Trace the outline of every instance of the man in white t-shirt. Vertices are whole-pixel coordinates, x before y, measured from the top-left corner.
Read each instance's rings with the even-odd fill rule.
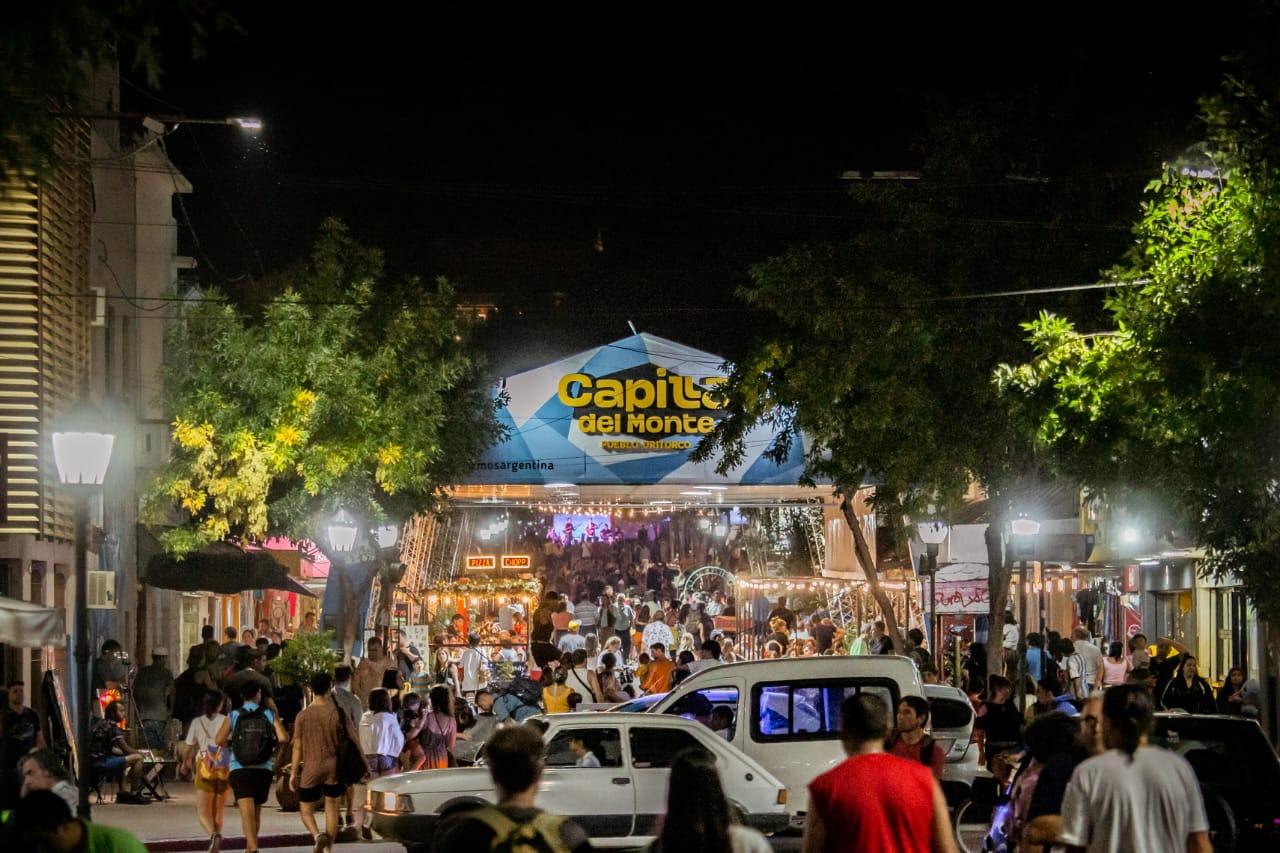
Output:
[[[1076,653],[1080,655],[1084,662],[1083,683],[1086,697],[1089,694],[1097,680],[1098,674],[1103,665],[1104,657],[1101,651],[1090,639],[1088,629],[1083,626],[1078,626],[1073,631],[1074,648]]]
[[[1122,685],[1109,688],[1102,696],[1102,732],[1107,751],[1083,762],[1073,773],[1064,797],[1059,840],[1070,850],[1086,850],[1090,853],[1163,853],[1170,851],[1209,853],[1208,823],[1197,780],[1189,763],[1173,752],[1147,745],[1155,708],[1147,691],[1138,685]]]
[[[480,636],[474,632],[468,635],[468,648],[463,651],[460,657],[460,666],[462,673],[462,679],[460,689],[464,696],[474,694],[488,680],[485,676],[485,657],[477,648],[480,641]]]

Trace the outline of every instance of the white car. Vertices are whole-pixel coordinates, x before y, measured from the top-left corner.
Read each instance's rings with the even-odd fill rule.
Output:
[[[924,684],[925,697],[930,701],[930,733],[945,756],[942,786],[950,804],[955,805],[969,796],[975,779],[979,772],[977,748],[972,742],[975,717],[971,702],[963,690],[948,684]]]
[[[534,718],[548,724],[546,765],[536,803],[541,809],[571,818],[585,829],[596,847],[641,847],[652,841],[666,808],[669,767],[674,756],[687,748],[701,748],[714,754],[731,808],[743,824],[771,833],[788,827],[787,787],[766,769],[703,724],[680,717],[639,713],[581,714],[550,715]],[[443,817],[496,800],[489,773],[481,757],[480,766],[420,771],[381,778],[369,784],[366,806],[372,815],[373,829],[383,837],[403,844],[409,851],[429,851],[437,825]],[[600,761],[600,768],[577,767],[569,743],[570,734],[582,740]]]

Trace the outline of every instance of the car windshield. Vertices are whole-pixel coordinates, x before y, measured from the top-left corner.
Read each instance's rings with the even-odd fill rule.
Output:
[[[930,711],[930,722],[933,730],[961,729],[970,725],[974,716],[971,704],[966,698],[953,698],[949,696],[929,695]]]
[[[668,694],[663,693],[642,696],[620,704],[608,709],[613,712],[648,712],[653,706]]]

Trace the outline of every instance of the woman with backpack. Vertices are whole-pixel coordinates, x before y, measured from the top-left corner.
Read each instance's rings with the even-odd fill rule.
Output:
[[[261,823],[261,807],[267,800],[274,780],[275,756],[278,746],[289,739],[281,722],[271,709],[259,705],[262,692],[261,685],[254,681],[246,681],[242,687],[243,706],[231,710],[219,729],[216,739],[218,747],[231,747],[229,782],[241,815],[246,853],[258,851],[258,833]]]
[[[222,837],[223,817],[230,788],[230,750],[217,744],[217,736],[227,718],[221,713],[225,700],[221,693],[210,691],[203,695],[203,715],[192,720],[185,742],[186,748],[180,767],[181,775],[194,771],[198,821],[210,839],[209,851],[218,853]]]
[[[425,757],[424,769],[448,768],[456,742],[457,726],[453,708],[453,693],[447,686],[439,685],[431,689],[429,696],[431,710],[424,714],[424,720],[419,738]]]

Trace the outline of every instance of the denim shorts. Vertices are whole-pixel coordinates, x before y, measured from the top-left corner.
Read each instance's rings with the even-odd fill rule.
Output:
[[[386,773],[395,769],[398,767],[398,756],[384,755],[367,755],[366,758],[369,766],[372,772],[377,774]]]

